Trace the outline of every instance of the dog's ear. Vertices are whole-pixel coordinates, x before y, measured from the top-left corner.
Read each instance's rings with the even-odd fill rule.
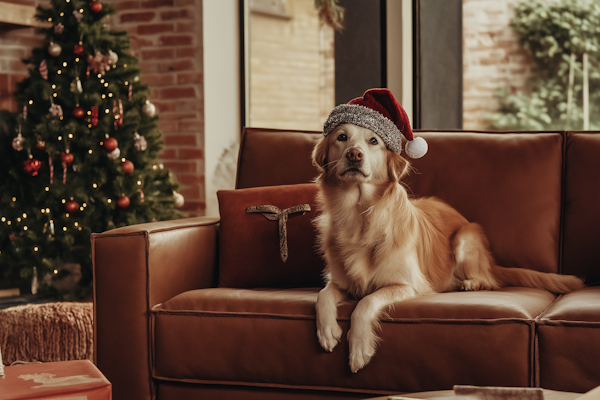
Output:
[[[326,171],[327,160],[327,156],[329,149],[329,142],[327,137],[322,137],[318,143],[315,146],[312,153],[312,164],[321,172]]]
[[[388,151],[388,172],[390,181],[395,182],[399,182],[408,172],[410,164],[408,161],[395,151]]]

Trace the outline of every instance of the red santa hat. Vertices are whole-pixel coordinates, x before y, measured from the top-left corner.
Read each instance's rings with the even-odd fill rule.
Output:
[[[328,135],[338,126],[345,123],[349,123],[372,130],[381,138],[389,150],[401,153],[402,149],[402,135],[406,138],[407,142],[405,149],[406,154],[413,159],[419,158],[425,155],[428,148],[427,143],[422,137],[414,137],[407,114],[388,89],[381,88],[367,90],[362,97],[356,98],[345,104],[339,105],[333,109],[324,125],[324,136]]]

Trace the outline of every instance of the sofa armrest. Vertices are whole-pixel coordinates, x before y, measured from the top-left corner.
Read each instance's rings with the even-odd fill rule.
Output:
[[[185,291],[213,286],[217,260],[218,218],[199,217],[179,220],[157,222],[130,226],[91,236],[94,277],[94,362],[113,384],[113,399],[152,399],[154,390],[151,375],[151,343],[150,309],[155,305]]]

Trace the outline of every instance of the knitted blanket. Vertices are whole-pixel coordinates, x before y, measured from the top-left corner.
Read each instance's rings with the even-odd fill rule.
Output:
[[[92,360],[93,352],[93,303],[73,303],[65,302],[63,303],[31,304],[12,307],[0,311],[0,347],[3,361],[5,365],[9,365],[16,361],[32,362],[37,361],[46,362],[87,359]]]

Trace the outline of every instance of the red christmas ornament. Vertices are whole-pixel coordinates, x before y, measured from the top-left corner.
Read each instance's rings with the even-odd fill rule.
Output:
[[[115,150],[118,146],[118,141],[114,138],[107,138],[104,143],[104,148],[108,151],[106,152],[111,152]]]
[[[66,202],[64,207],[66,212],[69,213],[74,213],[78,211],[79,209],[79,205],[76,201],[72,200]]]
[[[76,107],[73,111],[72,113],[73,117],[78,118],[83,118],[85,114],[85,112],[82,108],[78,107]]]
[[[129,175],[133,173],[134,169],[134,165],[132,161],[127,160],[122,163],[122,164],[124,172]]]
[[[102,9],[102,3],[101,3],[98,1],[93,1],[89,3],[89,7],[92,12],[97,13],[101,11]]]
[[[74,46],[73,53],[78,56],[83,54],[84,53],[84,49],[82,44],[81,43],[79,44],[75,44]]]
[[[62,162],[70,165],[73,162],[74,158],[73,154],[71,153],[63,152],[61,155],[61,160]]]
[[[91,109],[91,117],[90,122],[92,126],[96,126],[98,123],[98,107],[96,106],[92,106]]]
[[[42,165],[40,161],[32,158],[30,158],[25,161],[24,162],[24,170],[32,176],[37,176]]]
[[[130,200],[127,196],[123,195],[118,199],[117,204],[119,208],[124,209],[128,208],[130,204]]]

